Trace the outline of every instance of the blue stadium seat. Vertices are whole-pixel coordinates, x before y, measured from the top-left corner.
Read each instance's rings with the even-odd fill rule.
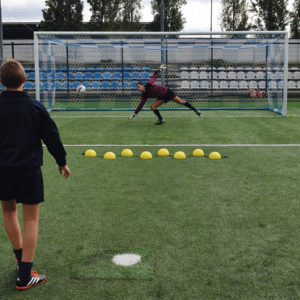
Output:
[[[121,78],[121,73],[119,72],[114,72],[112,78],[112,79],[116,80],[120,80]]]
[[[131,84],[131,89],[136,89],[136,84],[139,82],[137,81],[132,81]]]
[[[113,71],[113,68],[111,67],[107,67],[106,66],[105,71]]]
[[[95,67],[89,67],[88,66],[87,71],[95,71]]]
[[[23,88],[25,89],[23,90],[32,90],[33,88],[33,83],[30,81],[26,81]],[[2,84],[1,87],[2,89]]]
[[[149,77],[149,73],[147,72],[142,72],[141,75],[141,79],[147,79],[148,81]]]
[[[61,72],[57,72],[56,75],[56,79],[59,80],[64,80],[65,78],[65,73],[60,71]]]
[[[112,82],[111,83],[111,89],[118,89],[119,87],[119,82],[118,81],[114,81]]]
[[[124,72],[123,75],[123,79],[125,79],[126,80],[131,78],[131,76],[130,72]]]
[[[90,88],[90,82],[88,81],[83,81],[82,84],[83,85],[88,89]]]
[[[94,75],[94,79],[97,80],[101,80],[102,76],[101,72],[95,72]]]
[[[82,72],[76,72],[75,75],[75,80],[83,80],[84,78],[84,73]]]
[[[91,80],[93,77],[93,73],[91,72],[85,72],[84,76],[85,80]]]
[[[122,68],[120,67],[116,67],[115,66],[114,71],[122,71]]]
[[[62,82],[61,87],[61,89],[67,89],[68,85],[67,86],[67,81],[63,81],[65,82]]]
[[[132,79],[137,79],[138,81],[140,77],[140,73],[138,72],[132,72]]]
[[[70,89],[76,90],[76,89],[81,83],[78,81],[74,81],[75,82],[72,82],[70,87],[72,88]]]
[[[124,81],[123,84],[123,88],[125,89],[129,89],[130,87],[130,83],[128,81]]]
[[[109,89],[109,82],[107,81],[103,81],[101,84],[101,89]]]
[[[142,70],[145,71],[150,71],[150,67],[143,67]]]
[[[53,85],[53,88],[57,90],[60,89],[62,89],[61,84],[61,82],[59,81],[55,81]]]
[[[99,81],[93,81],[91,84],[91,89],[100,89],[100,85]]]
[[[69,80],[74,80],[75,78],[75,77],[73,72],[69,72],[68,77],[69,75]]]
[[[104,72],[103,75],[103,79],[108,80],[110,80],[112,78],[112,74],[109,72]]]
[[[130,67],[124,67],[124,71],[131,71],[133,69]]]
[[[46,80],[43,84],[43,89],[46,90],[51,90],[52,88],[52,83],[47,81]]]
[[[141,69],[141,67],[135,66],[137,67],[133,67],[133,71],[140,71]]]
[[[94,70],[99,71],[103,71],[105,69],[102,67],[96,67],[96,69]]]
[[[27,77],[27,80],[35,80],[35,72],[30,72]]]

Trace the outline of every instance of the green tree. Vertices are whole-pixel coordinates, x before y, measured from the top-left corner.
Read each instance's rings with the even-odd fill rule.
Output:
[[[261,30],[285,30],[288,23],[288,12],[287,8],[288,0],[251,0],[251,10],[254,14],[254,18],[255,20],[254,25],[254,29]]]
[[[221,26],[222,30],[229,31],[246,31],[248,30],[252,27],[249,23],[248,15],[247,12],[248,8],[246,0],[222,0]]]
[[[295,0],[293,4],[293,9],[290,15],[291,22],[290,23],[290,34],[291,38],[299,39],[300,37],[300,0]]]
[[[92,13],[91,19],[90,20],[89,29],[96,30],[106,30],[110,31],[115,30],[118,24],[119,18],[119,13],[121,9],[122,0],[113,0],[115,1],[107,0],[87,0],[91,7],[90,9]]]
[[[184,26],[185,20],[181,11],[182,6],[186,4],[188,2],[185,0],[162,0],[164,3],[164,30],[167,31],[178,31],[182,30]],[[150,26],[150,30],[156,31],[160,31],[160,14],[161,0],[151,0],[152,9],[154,17],[154,19]]]
[[[82,13],[83,9],[83,3],[79,0],[46,0],[45,5],[46,3],[46,8],[42,10],[43,15],[43,19],[41,22],[41,29],[44,30],[54,31],[58,30],[62,31],[64,30],[77,31],[82,29],[83,23],[83,17]]]

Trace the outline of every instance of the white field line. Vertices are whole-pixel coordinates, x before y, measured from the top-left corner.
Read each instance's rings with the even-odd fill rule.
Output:
[[[87,116],[81,115],[74,115],[72,116],[51,116],[51,118],[128,118],[128,116],[126,115],[108,115],[104,116],[99,115],[99,116],[94,115],[90,116],[86,115]],[[203,116],[203,114],[200,118],[247,118],[282,118],[283,116],[235,116]],[[198,116],[182,116],[176,115],[174,116],[170,115],[166,115],[165,118],[199,118]],[[155,118],[155,116],[139,116],[139,118]],[[300,117],[300,115],[290,115],[285,117],[296,117],[296,118]]]
[[[300,147],[300,144],[66,144],[63,146],[68,147],[168,147],[201,147],[212,147],[210,146],[217,147]]]

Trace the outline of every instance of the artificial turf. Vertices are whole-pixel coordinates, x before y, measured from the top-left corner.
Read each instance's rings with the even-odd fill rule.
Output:
[[[288,117],[282,117],[270,112],[258,111],[222,111],[204,112],[199,119],[191,112],[164,112],[166,123],[161,126],[154,126],[154,116],[149,112],[142,112],[132,121],[127,120],[125,112],[56,112],[52,114],[58,126],[68,154],[68,164],[73,173],[67,181],[59,175],[53,159],[45,150],[43,171],[45,186],[45,203],[41,204],[39,241],[35,259],[35,267],[41,272],[45,272],[50,279],[43,285],[21,293],[14,290],[16,277],[13,253],[4,229],[0,226],[0,299],[114,299],[300,299],[300,218],[300,200],[298,190],[300,174],[299,146],[286,146],[286,144],[300,144],[299,122],[300,118],[300,103],[289,103]],[[111,262],[113,255],[128,252],[142,254],[142,262],[132,267],[118,267]],[[180,150],[187,154],[186,160],[176,160],[172,157],[157,157],[156,152],[165,144],[171,153]],[[206,155],[215,150],[228,157],[216,161],[210,160],[206,157],[191,157],[194,148],[202,148]],[[88,148],[93,148],[99,155],[95,158],[87,158],[81,154]],[[153,160],[141,160],[138,155],[145,150],[152,152]],[[106,151],[116,152],[117,159],[110,161],[102,159]],[[123,148],[130,148],[134,153],[134,157],[119,157]]]

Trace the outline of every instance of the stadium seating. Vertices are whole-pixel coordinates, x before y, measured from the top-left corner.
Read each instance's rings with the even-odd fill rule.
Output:
[[[104,80],[111,80],[112,76],[113,75],[109,72],[104,72],[102,75]]]
[[[99,81],[93,81],[90,86],[90,88],[96,90],[96,89],[100,89],[101,86],[100,85]]]
[[[115,80],[120,80],[121,78],[121,72],[114,72],[112,76],[112,79]]]
[[[134,80],[139,80],[140,76],[140,73],[138,72],[132,72],[131,78]]]
[[[101,80],[102,78],[102,76],[101,72],[95,72],[94,75],[94,79],[97,80]]]
[[[118,89],[119,87],[119,82],[117,81],[112,81],[111,84],[111,89]]]
[[[111,84],[107,81],[103,81],[102,83],[101,81],[101,89],[105,89],[103,90],[109,89],[110,85]]]
[[[33,89],[33,83],[30,81],[26,81],[23,88],[25,89],[23,90],[29,90]],[[1,87],[2,89],[2,84]]]
[[[84,79],[87,80],[92,80],[93,78],[93,73],[89,71],[87,72],[85,72],[84,75]]]
[[[199,89],[200,87],[200,85],[198,81],[194,80],[192,81],[191,82],[191,88],[194,89]]]

